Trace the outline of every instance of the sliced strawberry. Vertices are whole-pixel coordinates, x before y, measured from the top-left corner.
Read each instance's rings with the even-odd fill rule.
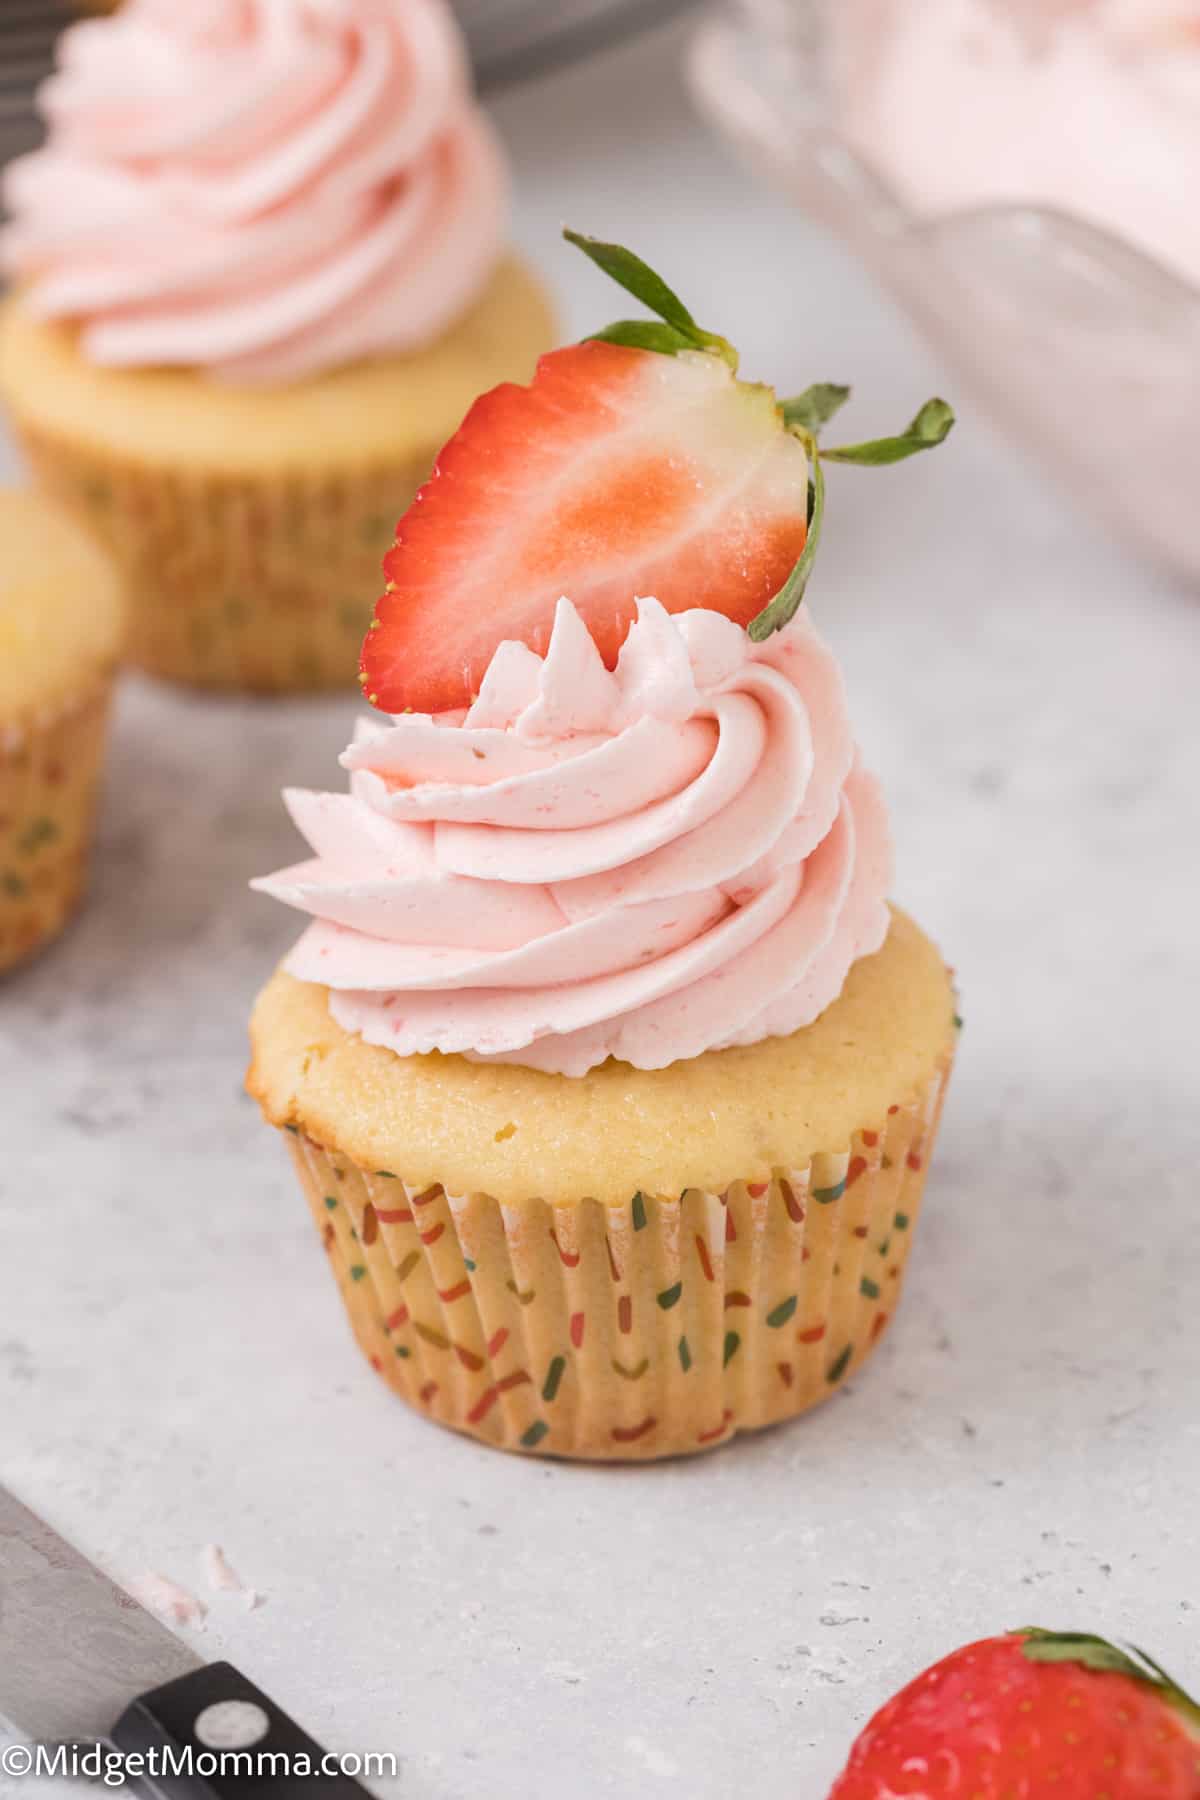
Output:
[[[531,386],[504,384],[476,401],[401,522],[385,567],[389,584],[363,648],[361,678],[368,698],[386,712],[439,712],[470,704],[497,645],[508,637],[544,652],[561,595],[574,602],[609,666],[613,666],[641,596],[655,596],[669,612],[708,607],[746,625],[785,583],[806,542],[809,469],[805,447],[785,427],[772,390],[738,381],[722,357],[700,351],[673,356],[592,339],[543,357]]]

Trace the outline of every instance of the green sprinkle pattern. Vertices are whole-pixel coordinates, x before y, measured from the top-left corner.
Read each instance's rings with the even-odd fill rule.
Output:
[[[560,1355],[551,1360],[542,1390],[542,1397],[545,1402],[552,1403],[556,1397],[566,1365],[566,1359]]]
[[[45,815],[40,815],[32,820],[17,840],[17,847],[23,854],[32,855],[46,845],[55,841],[59,835],[59,828],[53,819]]]

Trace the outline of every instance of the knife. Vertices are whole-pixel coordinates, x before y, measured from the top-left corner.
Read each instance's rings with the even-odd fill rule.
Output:
[[[138,1759],[148,1787],[172,1800],[231,1800],[250,1793],[262,1800],[364,1800],[368,1790],[336,1766],[319,1745],[259,1689],[225,1661],[208,1664],[5,1489],[0,1486],[0,1710],[35,1744],[104,1745]],[[248,1759],[220,1753],[250,1751]]]

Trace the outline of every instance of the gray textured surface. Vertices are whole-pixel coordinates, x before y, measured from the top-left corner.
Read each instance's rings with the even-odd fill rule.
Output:
[[[295,925],[244,883],[294,853],[277,787],[330,780],[352,706],[202,702],[129,681],[122,695],[91,903],[69,938],[0,994],[4,1156],[0,1166],[0,1474],[120,1577],[153,1567],[198,1584],[200,1546],[214,1537],[270,1602],[251,1616],[215,1597],[202,1649],[229,1654],[335,1746],[400,1750],[412,1800],[753,1792],[763,1800],[819,1799],[863,1717],[921,1664],[976,1632],[1032,1620],[1133,1633],[1181,1672],[1200,1677],[1200,1363],[1195,1000],[1200,603],[1116,552],[969,416],[946,451],[887,475],[835,470],[813,609],[842,652],[863,744],[887,782],[900,849],[899,892],[957,963],[968,1024],[905,1307],[869,1372],[810,1421],[691,1463],[622,1473],[506,1460],[413,1418],[371,1378],[352,1345],[281,1150],[239,1091],[247,1005]],[[553,241],[560,220],[633,240],[665,268],[704,318],[742,343],[746,368],[794,390],[816,376],[857,380],[853,427],[894,427],[940,382],[937,366],[838,255],[708,145],[676,90],[669,38],[507,97],[500,112],[522,183],[517,235],[550,270],[575,327],[612,316],[602,280]]]

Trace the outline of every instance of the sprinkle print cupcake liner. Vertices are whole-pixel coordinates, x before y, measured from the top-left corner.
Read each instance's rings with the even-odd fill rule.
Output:
[[[102,672],[70,702],[0,726],[0,973],[25,960],[61,931],[77,907],[84,880],[113,681],[113,670]]]
[[[861,1366],[895,1314],[950,1066],[948,1056],[921,1092],[854,1134],[848,1149],[814,1155],[805,1167],[778,1171],[769,1183],[736,1182],[721,1194],[691,1189],[678,1196],[636,1193],[621,1207],[595,1203],[501,1205],[485,1194],[452,1195],[437,1185],[413,1192],[399,1171],[366,1170],[291,1126],[290,1149],[359,1343],[374,1368],[401,1397],[434,1420],[506,1449],[590,1459],[650,1459],[711,1449],[740,1431],[768,1426],[818,1405]]]
[[[399,519],[432,465],[437,445],[395,463],[284,475],[235,476],[184,467],[160,468],[118,460],[101,450],[18,421],[27,456],[40,482],[66,505],[113,554],[124,575],[130,613],[127,659],[153,676],[214,689],[279,692],[353,686],[360,644],[382,585],[381,564]]]

